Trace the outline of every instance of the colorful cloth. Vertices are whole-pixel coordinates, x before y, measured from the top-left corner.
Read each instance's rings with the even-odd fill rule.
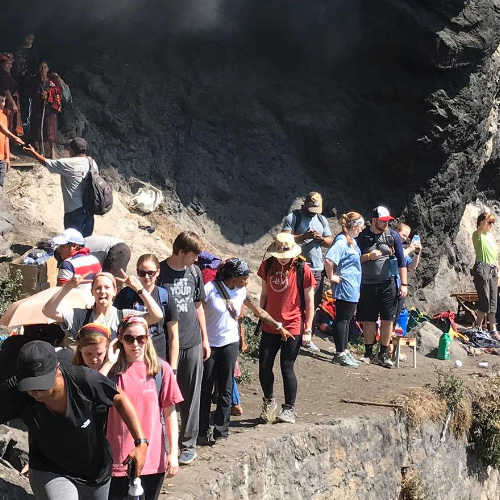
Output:
[[[32,141],[41,143],[42,125],[43,120],[43,136],[44,142],[56,143],[57,138],[58,113],[62,112],[62,91],[58,79],[53,74],[49,74],[47,81],[42,81],[39,76],[34,79],[31,94],[33,106],[31,121]],[[42,99],[42,92],[47,92],[47,100]]]

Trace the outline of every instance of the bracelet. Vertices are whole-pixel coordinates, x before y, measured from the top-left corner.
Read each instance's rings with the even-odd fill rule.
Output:
[[[283,328],[283,324],[281,322],[277,322],[275,328],[277,330],[279,330]]]
[[[401,283],[401,286],[406,286],[407,288],[408,284],[404,283]]]
[[[145,289],[143,286],[141,289],[137,291],[138,296],[139,295],[142,295]]]
[[[312,330],[310,329],[306,329],[305,328],[304,333],[312,334]]]
[[[172,369],[172,373],[175,375],[177,375],[177,371],[179,370],[176,369]]]
[[[368,261],[371,260],[370,255],[372,253],[366,253],[365,256],[367,257]]]
[[[145,444],[149,445],[149,442],[147,438],[138,438],[134,440],[134,444],[136,447],[140,445],[141,444]]]

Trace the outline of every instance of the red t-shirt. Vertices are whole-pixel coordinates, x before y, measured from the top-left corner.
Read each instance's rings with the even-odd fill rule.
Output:
[[[156,474],[165,472],[166,460],[166,451],[162,425],[160,417],[161,408],[165,408],[184,401],[176,380],[168,364],[162,360],[162,390],[159,397],[157,390],[154,377],[147,375],[147,368],[145,362],[135,362],[129,366],[125,372],[119,376],[117,384],[127,395],[133,403],[140,420],[145,436],[149,441],[145,465],[141,474],[145,475]],[[107,432],[107,438],[110,444],[113,456],[112,476],[118,477],[127,475],[127,466],[123,466],[122,463],[134,447],[134,440],[127,427],[115,408],[111,408],[109,412]]]
[[[0,134],[0,161],[5,161],[6,159],[6,150],[5,145],[8,138],[1,133]],[[8,119],[4,112],[0,109],[0,123],[1,123],[6,127],[4,128],[8,128]]]
[[[267,288],[267,300],[265,309],[276,321],[281,322],[286,329],[295,336],[300,335],[302,327],[301,320],[301,306],[300,295],[297,283],[297,269],[292,260],[283,267],[275,258],[266,278],[266,264],[267,260],[262,262],[257,273],[260,278],[266,280]],[[310,287],[316,286],[316,280],[309,266],[305,264],[304,273],[303,286],[305,290]],[[264,328],[266,332],[279,334],[279,332],[270,325],[265,324]]]

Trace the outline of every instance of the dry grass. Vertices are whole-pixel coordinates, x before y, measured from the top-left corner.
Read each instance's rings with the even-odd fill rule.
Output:
[[[409,396],[402,396],[398,398],[397,403],[403,405],[402,412],[408,419],[410,429],[416,429],[420,427],[424,421],[440,422],[444,422],[447,414],[447,405],[445,400],[437,395],[436,391],[430,388],[417,388],[412,389]]]
[[[472,404],[468,397],[464,397],[458,404],[453,413],[450,423],[450,431],[457,439],[467,443],[468,436],[473,420]]]

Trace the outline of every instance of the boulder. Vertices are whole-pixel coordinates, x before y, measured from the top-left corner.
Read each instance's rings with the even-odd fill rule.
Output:
[[[34,498],[31,491],[28,478],[23,476],[6,462],[2,459],[0,459],[0,499],[17,500],[33,500]]]
[[[412,335],[418,338],[418,351],[423,355],[430,358],[437,358],[437,355],[439,340],[443,332],[429,322],[425,322],[420,324],[410,331]],[[458,341],[453,341],[451,348],[451,358],[455,360],[463,360],[467,359],[467,352],[459,345]]]

